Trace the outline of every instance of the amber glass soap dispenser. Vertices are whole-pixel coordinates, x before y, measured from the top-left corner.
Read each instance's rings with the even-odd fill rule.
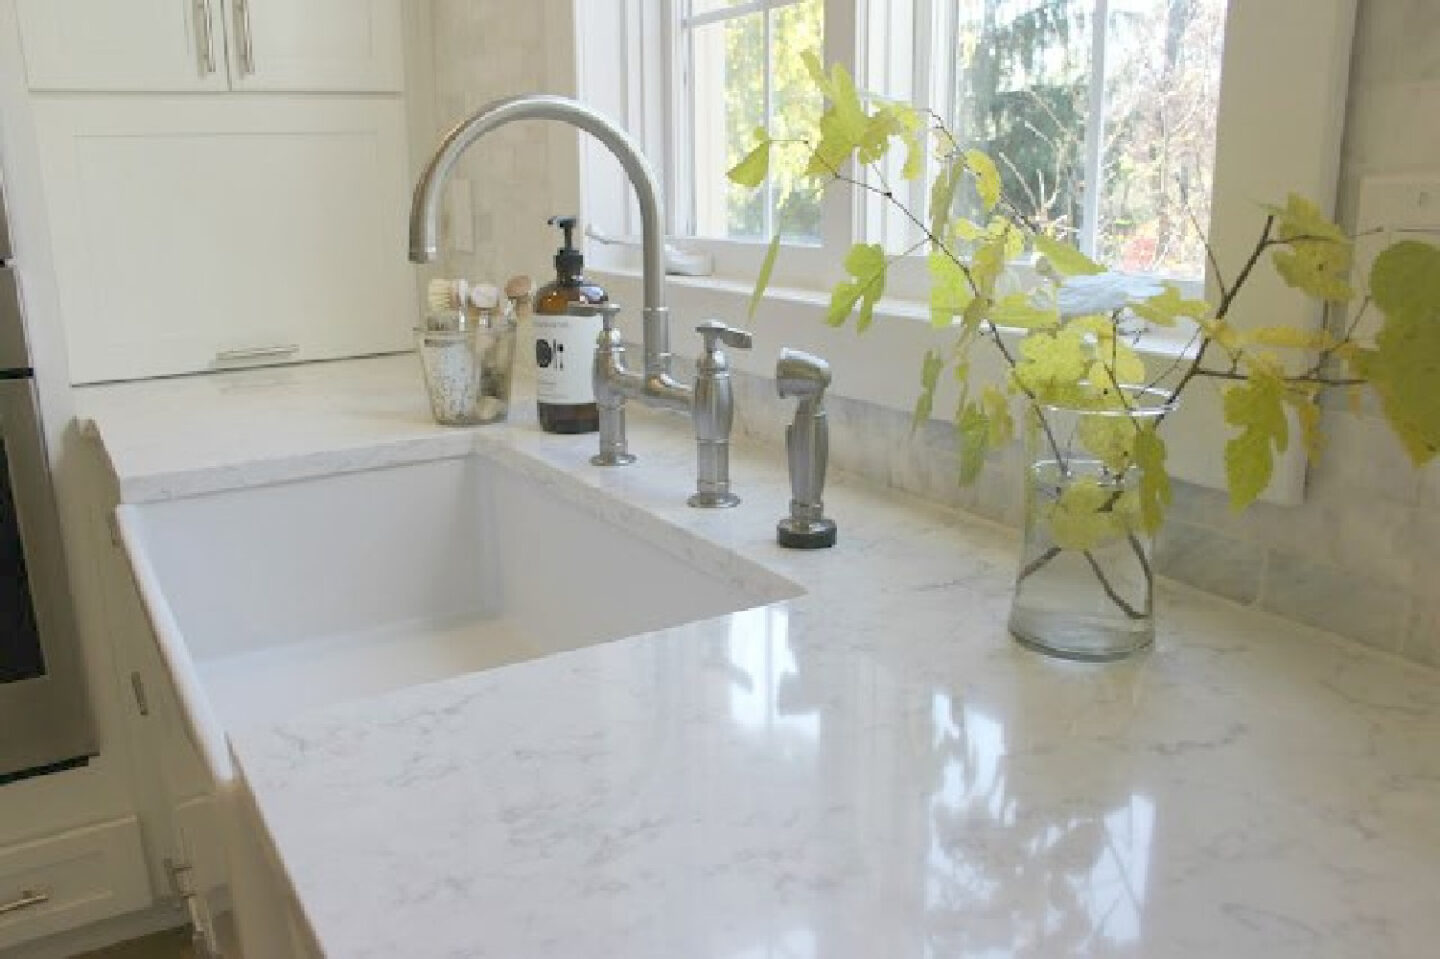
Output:
[[[532,321],[535,335],[534,353],[537,366],[537,391],[539,423],[544,430],[554,433],[584,433],[598,431],[598,413],[592,385],[592,367],[597,338],[603,326],[599,315],[580,316],[569,314],[572,305],[590,305],[607,302],[607,292],[583,277],[583,256],[573,244],[573,233],[577,222],[574,216],[556,216],[547,222],[563,231],[563,244],[554,257],[556,276],[554,281],[540,288],[535,295]]]

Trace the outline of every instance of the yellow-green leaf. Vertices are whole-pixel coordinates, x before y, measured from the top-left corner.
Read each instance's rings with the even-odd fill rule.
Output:
[[[825,77],[813,55],[807,53],[806,65],[813,78],[819,76],[824,78],[816,81],[829,103],[819,122],[820,136],[804,172],[807,176],[838,175],[842,167],[865,138],[871,118],[864,109],[849,72],[839,63],[832,64],[829,76]]]
[[[989,295],[993,292],[997,281],[1005,269],[1009,247],[1009,230],[997,236],[992,235],[976,248],[971,259],[970,268],[971,278],[980,292]]]
[[[1027,336],[1019,343],[1020,358],[1012,372],[1016,383],[1042,401],[1058,401],[1074,393],[1076,386],[1088,373],[1089,359],[1082,333],[1066,327],[1054,332],[1037,331]]]
[[[1255,430],[1247,430],[1227,441],[1224,454],[1231,508],[1239,512],[1251,504],[1268,485],[1272,474],[1273,460],[1269,440],[1261,433]]]
[[[1126,416],[1093,414],[1080,416],[1077,430],[1082,446],[1113,472],[1122,473],[1131,465],[1137,426]]]
[[[934,396],[940,374],[945,364],[943,357],[938,351],[932,349],[927,351],[922,359],[921,388],[912,417],[912,431],[918,428],[930,419],[933,411]]]
[[[966,307],[962,314],[961,326],[962,330],[962,340],[968,342],[976,333],[989,316],[993,301],[987,296],[982,295],[974,298]]]
[[[986,212],[993,210],[1000,198],[1002,185],[1000,175],[994,163],[988,155],[977,149],[969,149],[964,152],[965,163],[975,178],[976,191]]]
[[[1063,276],[1099,274],[1105,272],[1104,268],[1070,245],[1043,235],[1036,235],[1033,240],[1037,253],[1045,257],[1057,273]]]
[[[1278,377],[1252,370],[1250,381],[1225,391],[1223,403],[1225,421],[1241,428],[1241,433],[1226,443],[1225,462],[1232,507],[1238,511],[1249,505],[1269,483],[1273,467],[1272,447],[1282,453],[1288,446],[1288,424],[1284,409],[1284,385]]]
[[[864,332],[872,322],[874,306],[884,291],[888,264],[880,244],[855,244],[847,254],[844,265],[854,279],[841,281],[833,289],[825,321],[832,326],[842,326],[859,304],[857,331]]]
[[[1297,327],[1285,326],[1264,326],[1242,332],[1242,337],[1245,342],[1265,347],[1303,349],[1324,349],[1334,344],[1333,339],[1324,330],[1308,331]]]
[[[1243,345],[1243,336],[1224,320],[1200,320],[1199,325],[1207,336],[1230,354],[1235,354]]]
[[[1145,426],[1137,434],[1134,446],[1135,463],[1140,470],[1139,494],[1141,518],[1144,529],[1152,534],[1158,531],[1163,524],[1165,512],[1172,500],[1172,491],[1169,477],[1165,467],[1167,451],[1163,441],[1154,426]]]
[[[955,316],[964,312],[974,298],[971,287],[961,267],[952,257],[943,251],[935,250],[928,255],[928,266],[930,277],[930,308],[932,325],[937,328],[945,328],[951,325]]]
[[[986,386],[982,392],[981,403],[989,425],[988,444],[991,448],[1001,447],[1011,442],[1016,433],[1008,399],[1003,392],[993,386]]]
[[[1313,203],[1298,195],[1291,193],[1284,208],[1271,208],[1276,217],[1276,238],[1288,245],[1289,249],[1278,249],[1271,256],[1277,272],[1287,284],[1320,299],[1342,302],[1353,297],[1353,291],[1346,280],[1351,260],[1351,244],[1343,231],[1326,217]]]
[[[770,242],[761,266],[749,303],[747,314],[747,320],[753,320],[756,312],[770,281],[779,250],[781,236],[778,231]]]
[[[756,129],[757,145],[737,164],[727,172],[727,178],[733,182],[746,187],[755,188],[763,183],[768,173],[770,153],[773,142],[764,129]]]
[[[1322,411],[1316,400],[1316,391],[1312,389],[1290,389],[1285,396],[1286,403],[1295,411],[1301,430],[1301,435],[1307,457],[1312,461],[1318,461],[1323,451],[1324,437],[1321,427]]]
[[[1223,405],[1225,421],[1232,425],[1256,430],[1273,442],[1278,451],[1284,452],[1288,444],[1288,423],[1283,408],[1284,386],[1277,378],[1252,374],[1249,382],[1229,388],[1224,394]]]
[[[1066,486],[1056,501],[1046,512],[1051,538],[1062,549],[1087,550],[1102,544],[1122,531],[1119,518],[1113,510],[1106,508],[1112,496],[1095,478],[1081,477]]]
[[[1336,302],[1346,302],[1355,295],[1345,277],[1349,264],[1349,253],[1340,254],[1330,241],[1296,241],[1290,250],[1276,250],[1271,257],[1276,271],[1288,285],[1320,299]],[[1333,248],[1326,250],[1327,244]]]
[[[990,313],[990,318],[997,326],[1026,329],[1052,329],[1059,326],[1060,318],[1057,310],[1053,307],[1036,306],[1032,295],[1024,293],[1015,293],[1002,297],[996,301]]]
[[[1088,378],[1091,384],[1102,391],[1109,392],[1121,387],[1138,385],[1145,381],[1146,373],[1144,362],[1134,350],[1124,343],[1112,341],[1104,344],[1097,352],[1098,357],[1089,369]]]
[[[1344,231],[1324,214],[1317,205],[1301,195],[1292,192],[1287,197],[1286,206],[1282,208],[1274,207],[1269,208],[1276,218],[1276,239],[1287,242],[1296,241],[1324,240],[1342,243],[1349,243]]]
[[[1430,247],[1430,253],[1413,248],[1414,241],[1406,241],[1377,258],[1377,269],[1386,302],[1391,306],[1376,338],[1374,352],[1358,351],[1350,364],[1370,381],[1380,398],[1382,411],[1416,465],[1425,464],[1440,451],[1440,353],[1440,286],[1433,275],[1422,274],[1416,267],[1424,263],[1440,264],[1440,250]]]
[[[1163,293],[1133,305],[1131,309],[1138,317],[1157,326],[1168,327],[1174,326],[1178,318],[1183,316],[1198,321],[1206,317],[1210,311],[1210,304],[1203,300],[1190,300],[1183,298],[1177,286],[1172,283],[1166,283]]]
[[[955,193],[964,167],[952,159],[941,163],[938,171],[931,185],[929,201],[930,221],[930,233],[937,241],[945,235],[945,226],[949,219]]]
[[[1407,240],[1393,244],[1376,257],[1370,273],[1370,292],[1376,306],[1387,315],[1416,316],[1435,311],[1440,305],[1440,248],[1423,242]]]
[[[801,60],[812,81],[827,99],[833,95],[830,81],[824,70],[823,65],[819,57],[815,52],[807,50],[801,53]]]
[[[957,443],[959,459],[959,484],[966,485],[973,483],[983,469],[990,433],[990,424],[987,416],[978,404],[965,402],[957,412],[955,423],[957,434]]]

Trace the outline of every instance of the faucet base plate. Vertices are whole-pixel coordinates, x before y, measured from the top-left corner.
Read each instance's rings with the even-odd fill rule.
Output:
[[[781,547],[800,549],[815,549],[833,547],[837,540],[837,527],[834,521],[827,518],[811,521],[797,520],[793,518],[786,518],[777,525],[777,541]]]
[[[687,502],[689,506],[699,508],[728,508],[736,506],[742,501],[734,493],[698,492],[688,498]]]

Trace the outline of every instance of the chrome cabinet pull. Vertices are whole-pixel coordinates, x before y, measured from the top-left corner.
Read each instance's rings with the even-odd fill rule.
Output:
[[[47,903],[51,897],[49,892],[41,890],[23,890],[18,899],[5,903],[0,903],[0,916],[6,915],[39,905]]]
[[[148,699],[141,675],[138,671],[132,671],[130,679],[138,713],[143,717],[147,717],[151,714]]]
[[[294,344],[228,350],[219,352],[215,356],[216,362],[233,362],[257,359],[274,358],[288,356],[299,352],[301,346]]]
[[[234,0],[234,10],[238,52],[240,60],[240,67],[242,75],[252,75],[255,71],[253,53],[253,43],[248,6],[248,0]]]
[[[211,10],[209,0],[192,0],[192,17],[194,21],[200,72],[202,76],[214,74],[216,67],[211,39]]]

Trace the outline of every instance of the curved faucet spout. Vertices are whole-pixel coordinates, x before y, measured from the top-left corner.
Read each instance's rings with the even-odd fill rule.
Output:
[[[461,155],[482,136],[497,128],[517,120],[542,119],[561,121],[585,131],[600,141],[619,160],[636,193],[642,222],[645,391],[676,406],[685,398],[674,392],[682,387],[670,378],[667,311],[665,305],[663,203],[654,172],[635,141],[624,131],[594,109],[568,98],[553,95],[527,94],[490,102],[450,131],[426,167],[416,187],[410,215],[410,259],[417,263],[431,262],[437,256],[439,211],[443,188]]]

